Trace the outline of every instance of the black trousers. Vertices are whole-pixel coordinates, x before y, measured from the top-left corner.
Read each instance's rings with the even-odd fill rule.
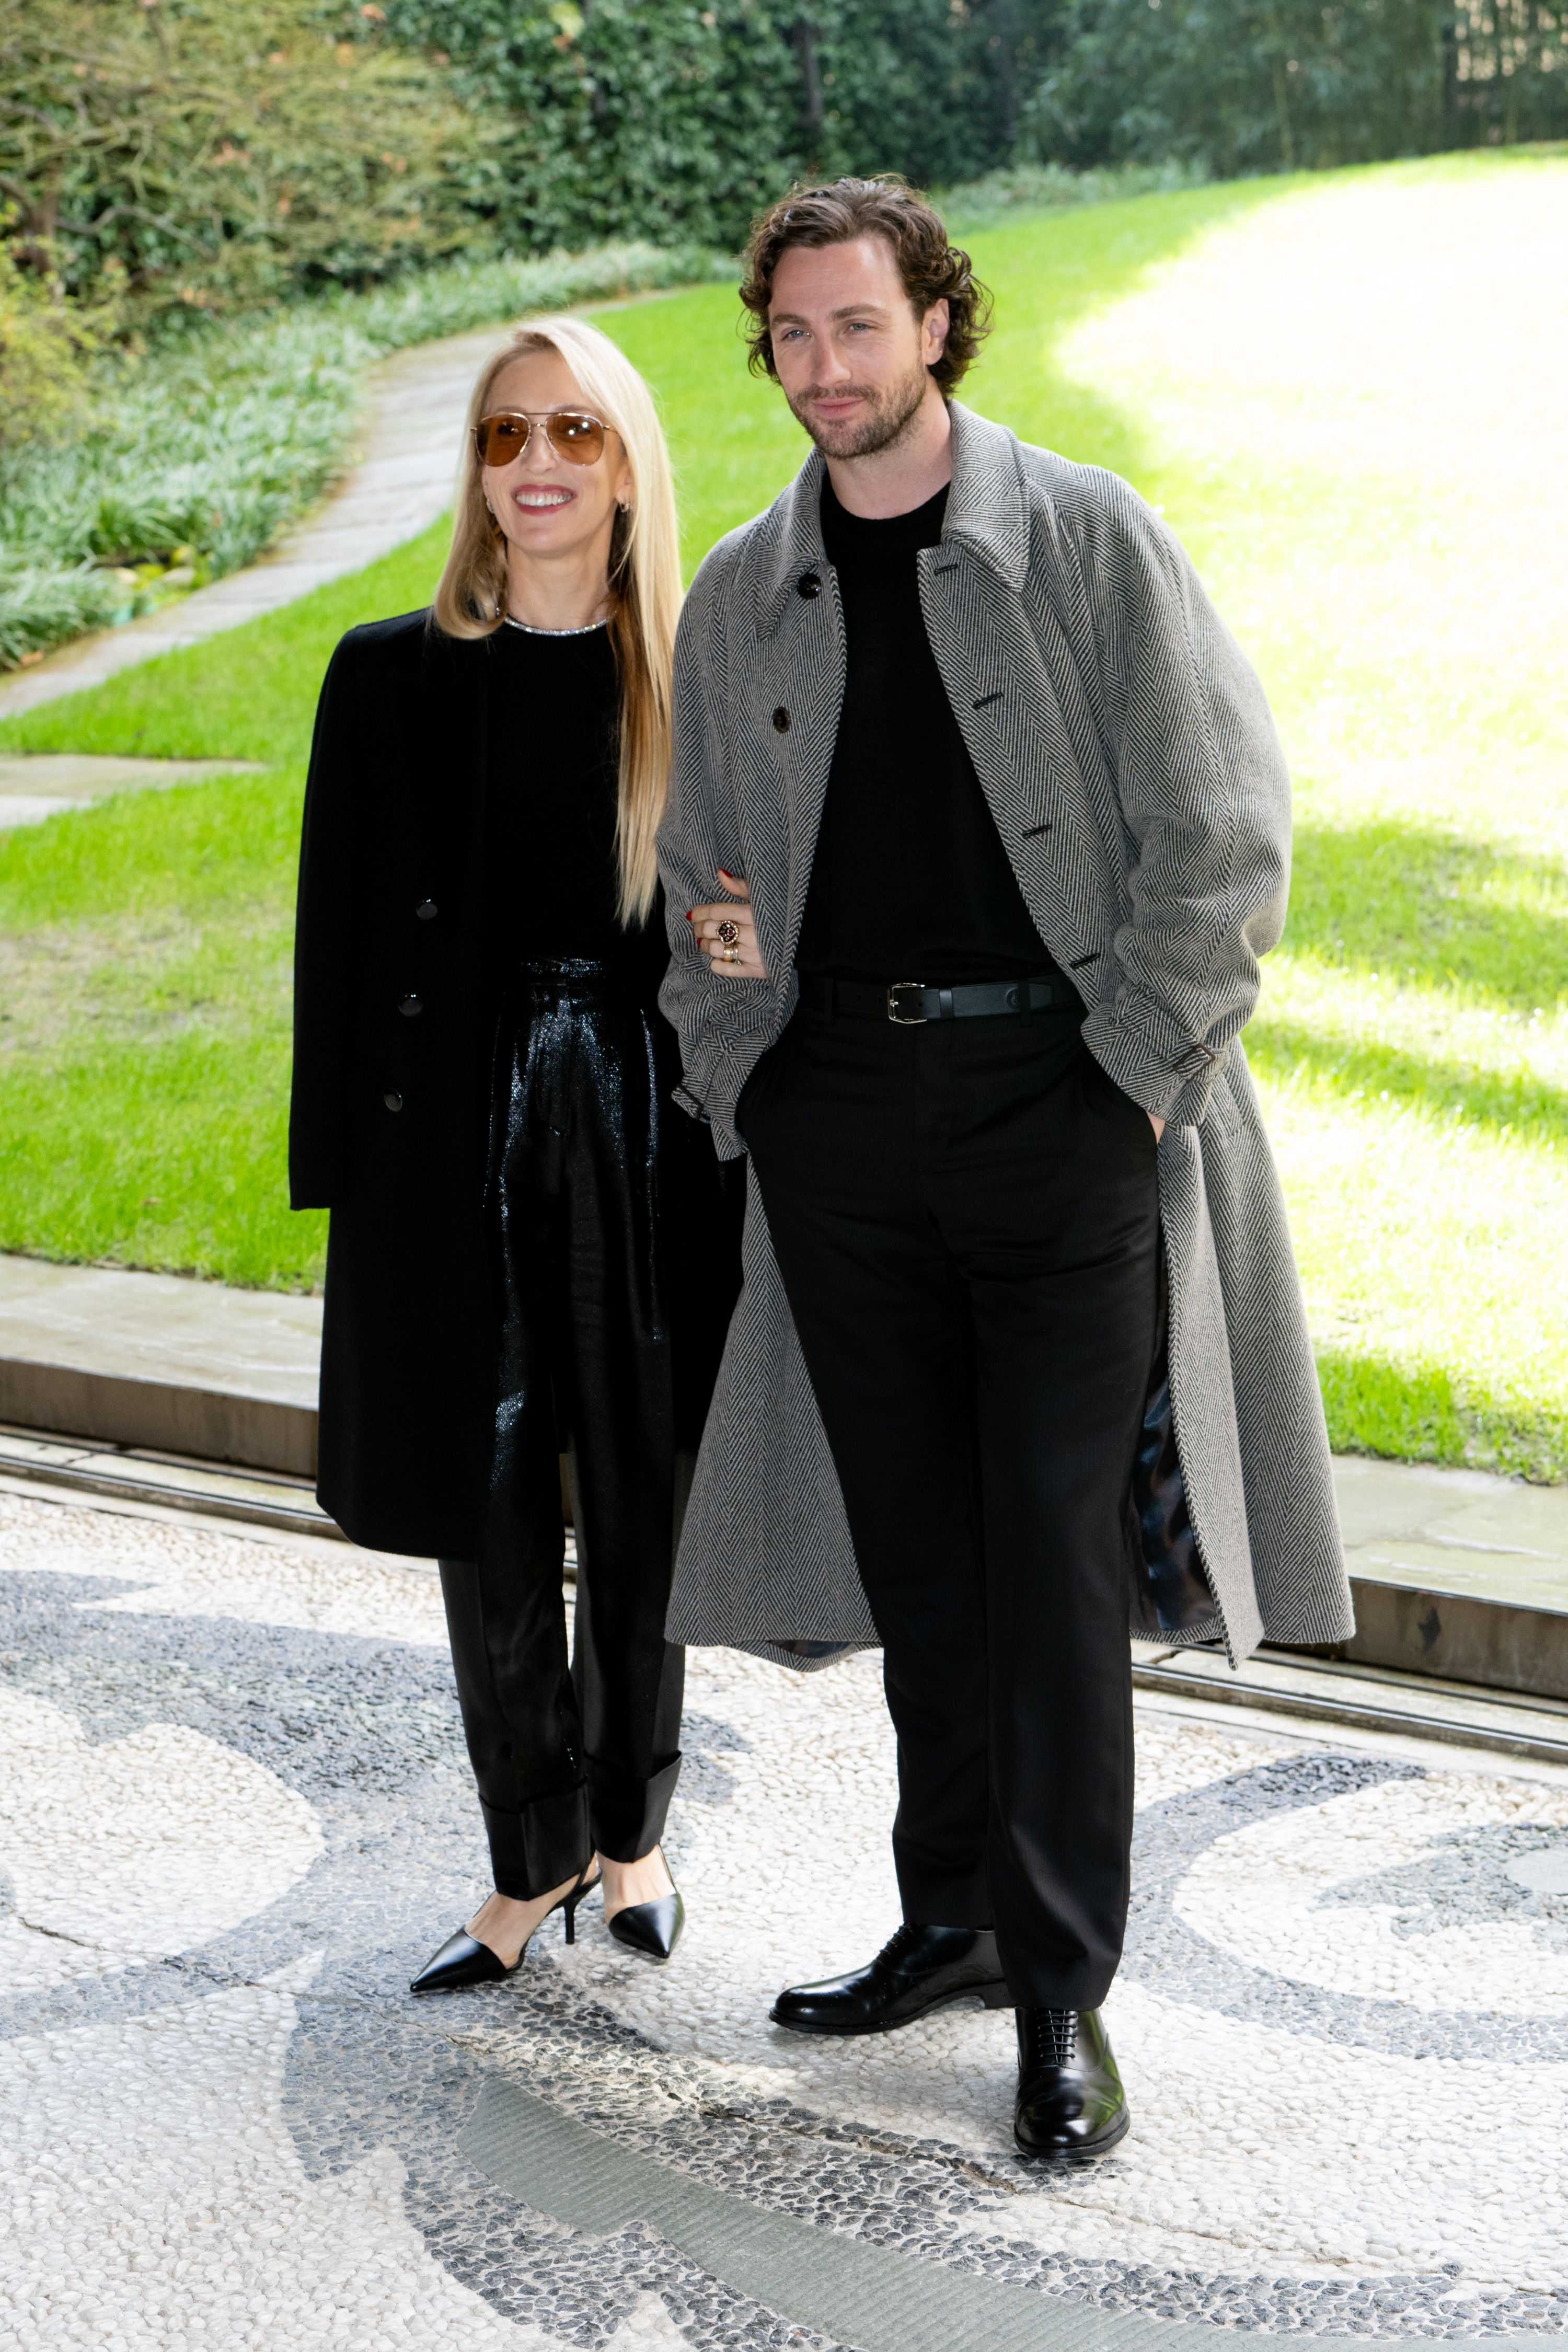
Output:
[[[487,1209],[501,1346],[491,1489],[478,1560],[439,1563],[459,1698],[499,1892],[531,1900],[581,1871],[594,1851],[629,1863],[657,1845],[678,1777],[685,1654],[664,1640],[676,1537],[739,1277],[740,1192],[719,1167],[709,1138],[668,1104],[679,1057],[658,1010],[587,962],[528,967],[497,1031]],[[567,1660],[560,1453],[567,1454],[577,1549],[575,1643]]]
[[[885,1688],[898,1741],[900,1799],[892,1842],[906,1919],[994,1927],[1009,1989],[1017,2004],[1089,2009],[1104,1998],[1120,1959],[1128,1902],[1132,1781],[1129,1598],[1138,1556],[1131,1473],[1156,1339],[1159,1253],[1155,1139],[1146,1114],[1107,1078],[1082,1045],[1077,1017],[1053,1013],[900,1026],[801,1010],[747,1088],[740,1110],[783,1277],[842,1485],[858,1564],[884,1651]]]

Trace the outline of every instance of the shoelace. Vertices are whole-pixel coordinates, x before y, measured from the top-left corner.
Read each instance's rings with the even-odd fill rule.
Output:
[[[877,1963],[896,1961],[911,1942],[921,1931],[918,1925],[905,1922],[898,1927],[879,1954]]]
[[[1069,2010],[1037,2009],[1032,2013],[1031,2025],[1038,2061],[1061,2068],[1070,2066],[1074,2063],[1079,2013]]]

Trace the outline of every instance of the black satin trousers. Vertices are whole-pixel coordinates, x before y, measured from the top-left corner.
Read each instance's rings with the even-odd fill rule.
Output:
[[[897,1737],[900,1797],[892,1844],[906,1919],[946,1926],[994,1926],[1007,1984],[1017,2004],[1090,2010],[1101,2001],[1118,1966],[1127,1915],[1133,1785],[1129,1606],[1142,1569],[1133,1477],[1158,1339],[1160,1264],[1156,1142],[1147,1114],[1115,1087],[1083,1046],[1077,1019],[1053,1013],[900,1026],[801,1010],[742,1096],[741,1118],[790,1306],[837,1468],[862,1580],[883,1647],[886,1694]]]
[[[674,1039],[655,1006],[600,964],[552,961],[522,967],[496,1033],[486,1210],[500,1339],[491,1491],[477,1560],[439,1563],[460,1705],[499,1892],[528,1901],[579,1874],[594,1852],[630,1863],[658,1844],[678,1777],[685,1653],[664,1640],[676,1538],[739,1277],[741,1194],[719,1166],[709,1136],[668,1106],[679,1065]],[[567,1655],[559,1455],[566,1454],[578,1556],[574,1644]]]

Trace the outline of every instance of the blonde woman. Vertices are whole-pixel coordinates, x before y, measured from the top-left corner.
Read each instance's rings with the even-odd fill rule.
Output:
[[[293,1205],[331,1210],[321,1381],[320,1501],[356,1543],[438,1559],[461,1709],[490,1852],[494,1890],[413,1981],[416,1992],[448,1990],[511,1974],[542,1919],[602,1884],[610,1932],[651,1958],[668,1958],[684,1917],[658,1843],[679,1769],[684,1654],[663,1639],[677,1528],[739,1277],[739,1211],[706,1134],[669,1104],[679,1056],[655,1004],[668,957],[653,845],[668,781],[671,651],[679,599],[676,517],[668,455],[649,390],[611,341],[580,320],[545,318],[524,328],[484,367],[474,391],[451,549],[431,610],[356,628],[337,647],[323,688],[306,802],[300,896],[290,1168]],[[569,1661],[563,1601],[562,1454],[567,1457],[578,1558],[574,1645]]]

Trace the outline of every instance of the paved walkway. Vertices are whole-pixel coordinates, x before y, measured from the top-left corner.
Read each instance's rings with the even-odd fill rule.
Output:
[[[894,1762],[872,1657],[801,1679],[726,1652],[693,1654],[669,1854],[691,1924],[663,1970],[612,1943],[594,1907],[570,1951],[552,1921],[514,1981],[419,2004],[405,1983],[487,1884],[434,1579],[417,1567],[0,1493],[0,2341],[33,2347],[345,2345],[517,2352],[847,2346],[861,2352],[1153,2352],[1239,2327],[1326,2340],[1501,2339],[1568,2332],[1568,1771],[1351,1734],[1309,1735],[1173,1701],[1140,1701],[1135,1900],[1127,1958],[1107,2010],[1134,2110],[1132,2136],[1098,2168],[1058,2176],[1017,2158],[1009,2136],[1010,2020],[952,2012],[871,2044],[816,2045],[768,2026],[774,1990],[870,1955],[898,1916],[887,1842]]]
[[[0,758],[0,829],[43,821],[66,810],[85,806],[101,797],[122,791],[168,785],[254,768],[255,763],[235,761],[173,761],[76,754],[38,754]]]
[[[259,562],[131,625],[75,642],[35,667],[0,681],[0,717],[14,715],[107,679],[125,668],[195,642],[279,607],[391,551],[433,522],[451,501],[468,399],[480,362],[507,331],[499,326],[413,348],[390,358],[375,369],[357,440],[364,454],[331,495]]]

